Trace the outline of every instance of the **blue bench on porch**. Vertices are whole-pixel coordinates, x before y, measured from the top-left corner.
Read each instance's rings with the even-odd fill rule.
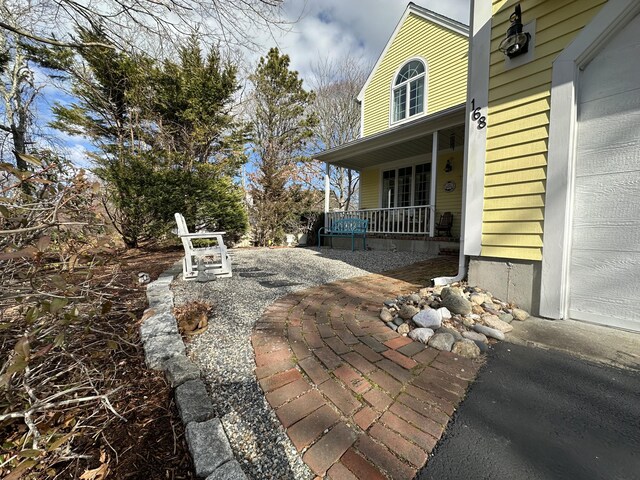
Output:
[[[356,237],[362,237],[363,241],[363,250],[366,250],[366,234],[368,226],[368,220],[353,218],[345,218],[333,220],[329,228],[322,227],[318,232],[318,247],[321,248],[322,237],[351,237],[352,243],[352,251],[354,251]]]

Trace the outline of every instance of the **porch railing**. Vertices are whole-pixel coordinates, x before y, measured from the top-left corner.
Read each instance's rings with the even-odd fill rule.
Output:
[[[430,235],[430,220],[433,208],[430,204],[425,206],[417,206],[392,208],[366,209],[353,211],[337,212],[328,212],[326,215],[328,226],[334,219],[349,218],[356,218],[368,220],[368,233],[381,234],[401,234]]]

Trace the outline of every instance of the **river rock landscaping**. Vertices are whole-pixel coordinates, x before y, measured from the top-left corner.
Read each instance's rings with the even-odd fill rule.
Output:
[[[380,311],[380,318],[390,328],[402,335],[441,351],[449,351],[466,358],[475,358],[487,350],[489,344],[505,338],[504,334],[509,332],[514,328],[510,325],[513,320],[524,321],[529,317],[529,313],[495,297],[488,291],[462,283],[457,283],[444,287],[425,287],[414,293],[385,301]]]

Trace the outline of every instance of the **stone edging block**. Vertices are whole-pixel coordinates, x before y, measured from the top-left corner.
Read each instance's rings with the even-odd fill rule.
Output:
[[[201,379],[196,380],[190,380],[175,388],[175,398],[179,413],[184,424],[188,425],[192,422],[202,422],[210,419],[214,417],[214,411],[205,386]]]
[[[247,479],[239,464],[234,458],[227,436],[219,419],[214,417],[214,409],[204,383],[201,379],[201,373],[198,367],[185,356],[186,349],[178,330],[177,322],[172,312],[174,303],[170,285],[175,275],[182,270],[179,262],[161,275],[158,279],[147,286],[147,296],[149,307],[145,312],[140,330],[147,366],[152,369],[163,370],[168,381],[175,390],[176,403],[182,420],[186,428],[186,440],[193,459],[196,475],[211,480],[243,480]]]
[[[219,467],[232,460],[233,456],[230,446],[219,418],[215,418],[204,422],[192,422],[186,425],[186,436],[189,447],[195,466],[195,472],[198,477],[207,477],[214,473]]]

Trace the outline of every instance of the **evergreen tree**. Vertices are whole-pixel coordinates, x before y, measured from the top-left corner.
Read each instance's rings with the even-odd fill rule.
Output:
[[[308,113],[308,107],[313,102],[314,94],[305,90],[297,72],[289,69],[290,60],[287,54],[280,54],[277,48],[271,48],[266,57],[261,58],[258,66],[251,78],[254,88],[252,119],[253,134],[252,143],[255,171],[251,178],[253,206],[252,213],[255,232],[259,244],[281,243],[286,224],[304,208],[304,192],[296,182],[299,162],[308,161],[306,151],[317,121],[315,116]]]
[[[165,61],[162,67],[157,72],[155,95],[152,114],[158,127],[158,134],[149,139],[150,143],[168,152],[175,152],[184,158],[174,160],[189,169],[194,163],[214,163],[221,167],[230,167],[233,173],[246,159],[243,154],[247,133],[246,129],[237,123],[232,112],[232,97],[239,88],[237,80],[237,68],[229,62],[223,62],[219,52],[213,49],[205,58],[196,37],[191,37],[185,46],[179,49],[179,62]]]
[[[200,223],[213,228],[227,228],[232,236],[240,236],[246,228],[246,218],[240,189],[230,180],[245,159],[242,153],[244,130],[237,125],[230,113],[232,97],[237,88],[235,68],[228,64],[223,65],[217,51],[204,58],[197,42],[192,39],[181,51],[180,61],[160,65],[148,56],[126,54],[115,49],[97,46],[81,49],[83,64],[72,69],[73,93],[79,100],[71,105],[58,105],[53,109],[56,116],[55,127],[72,134],[82,134],[90,139],[100,152],[94,156],[98,167],[95,171],[107,184],[112,208],[110,214],[126,245],[135,248],[141,240],[158,237],[173,225],[173,212],[181,211],[191,224]],[[98,32],[81,31],[81,38],[86,43],[102,43],[107,40]]]

